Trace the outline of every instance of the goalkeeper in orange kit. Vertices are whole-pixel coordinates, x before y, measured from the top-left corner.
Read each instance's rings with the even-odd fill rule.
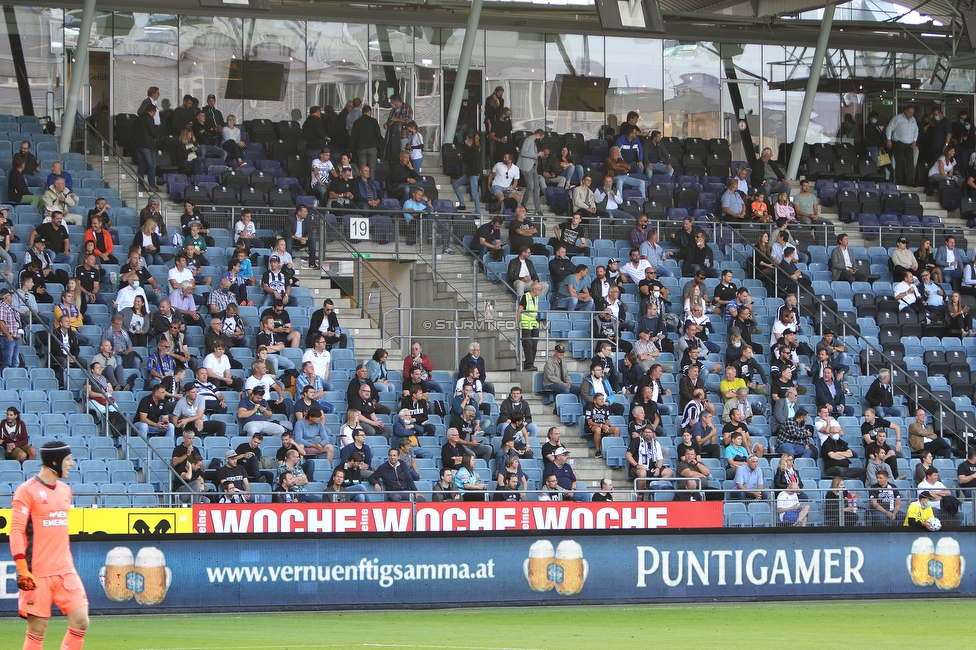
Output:
[[[74,566],[69,546],[68,514],[71,504],[72,492],[69,485],[57,479],[66,478],[74,463],[70,447],[64,442],[56,441],[44,444],[38,452],[42,465],[38,474],[20,485],[13,495],[10,540],[11,553],[16,564],[19,593],[18,610],[20,616],[27,619],[27,632],[23,650],[42,650],[44,636],[51,614],[52,604],[56,604],[68,619],[68,630],[60,646],[61,650],[81,650],[89,622],[87,597],[82,583]]]

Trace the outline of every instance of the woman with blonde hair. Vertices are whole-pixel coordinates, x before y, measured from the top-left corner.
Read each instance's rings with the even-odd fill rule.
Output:
[[[134,242],[141,246],[142,255],[147,265],[162,265],[166,263],[160,252],[161,246],[161,241],[157,226],[157,221],[153,218],[149,218],[144,221],[139,230],[134,237]]]

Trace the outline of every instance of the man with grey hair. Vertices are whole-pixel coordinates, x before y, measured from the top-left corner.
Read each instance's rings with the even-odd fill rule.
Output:
[[[170,304],[173,310],[182,315],[184,322],[191,324],[202,324],[202,319],[197,308],[196,302],[193,297],[193,289],[194,285],[191,281],[185,280],[180,283],[179,288],[171,291],[169,297]]]
[[[479,369],[479,373],[478,377],[483,385],[487,385],[485,360],[481,355],[481,346],[477,341],[473,341],[469,344],[468,353],[459,362],[458,371],[460,376],[467,376],[469,368],[473,366]],[[494,391],[486,388],[490,392]]]
[[[874,408],[878,415],[884,417],[904,417],[905,413],[902,407],[893,405],[893,392],[891,381],[890,371],[886,369],[881,369],[878,373],[876,379],[869,388],[865,396],[865,399],[870,407]]]
[[[526,179],[526,191],[522,204],[528,206],[529,198],[533,200],[536,216],[542,216],[540,200],[541,188],[538,174],[536,170],[538,163],[538,156],[537,141],[542,139],[545,135],[545,130],[538,129],[522,141],[517,162],[522,177]]]
[[[449,427],[457,430],[459,435],[458,444],[462,446],[466,453],[470,453],[487,462],[493,457],[493,448],[491,444],[484,443],[477,439],[477,434],[482,433],[481,424],[476,417],[477,409],[472,405],[467,405],[462,409],[461,413],[450,422]]]
[[[739,492],[733,494],[733,499],[738,500],[762,500],[766,498],[762,491],[764,487],[764,477],[762,472],[759,468],[759,460],[757,455],[753,454],[748,457],[747,462],[736,470],[734,482]]]
[[[755,164],[751,175],[752,185],[763,193],[767,200],[771,194],[777,194],[782,191],[790,192],[790,187],[784,174],[772,160],[772,150],[767,147],[762,150],[760,158]]]

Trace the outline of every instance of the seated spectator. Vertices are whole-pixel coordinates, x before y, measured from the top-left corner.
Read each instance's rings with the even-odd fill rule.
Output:
[[[119,276],[120,285],[128,285],[130,278],[135,277],[138,281],[138,285],[146,294],[149,303],[156,305],[160,302],[159,297],[161,290],[156,280],[143,262],[144,252],[140,254],[140,249],[134,247],[129,251],[127,263],[121,266]],[[83,266],[76,269],[75,275],[81,279],[82,285],[86,292],[97,293],[96,289],[99,281],[97,257],[93,254],[86,256]],[[89,295],[89,302],[94,302]]]
[[[269,259],[269,268],[264,274],[261,281],[261,286],[265,295],[262,307],[272,306],[275,301],[281,301],[282,305],[289,305],[291,298],[292,284],[281,268],[281,258],[277,255],[272,254]]]
[[[292,428],[290,422],[278,422],[272,420],[273,412],[265,399],[266,389],[263,384],[257,383],[251,389],[243,394],[238,406],[237,413],[244,435],[251,435],[255,433],[261,433],[266,436],[270,435],[279,436],[287,430]]]
[[[670,478],[674,476],[674,471],[666,461],[655,431],[653,427],[648,426],[641,431],[640,435],[631,436],[628,449],[625,453],[625,461],[628,466],[628,480],[635,480],[635,487],[638,491],[638,500],[645,500],[648,496],[639,488],[646,487],[646,483],[642,485],[634,479]]]
[[[854,412],[854,407],[845,404],[845,393],[841,384],[834,380],[832,368],[827,367],[822,370],[824,376],[814,379],[817,408],[826,406],[831,414],[837,417],[844,416],[852,416]]]
[[[294,402],[282,384],[275,378],[267,373],[267,367],[265,363],[259,360],[252,363],[252,375],[245,380],[244,385],[245,392],[249,392],[258,386],[264,386],[266,395],[273,391],[277,392],[277,399],[270,406],[272,412],[285,415],[290,419],[294,411]]]
[[[193,284],[189,281],[184,281],[181,285],[179,289],[175,289],[169,293],[169,301],[172,309],[180,313],[184,322],[196,325],[202,325],[202,317],[197,308],[197,304],[193,292]]]
[[[115,310],[120,312],[133,306],[136,297],[140,297],[144,303],[148,300],[145,290],[141,285],[140,279],[137,273],[130,273],[127,277],[124,285],[118,292],[113,303]]]
[[[362,383],[359,387],[357,394],[348,399],[349,408],[358,411],[358,418],[359,426],[365,430],[368,435],[379,435],[383,434],[385,427],[384,423],[377,418],[377,406],[374,402],[372,389],[368,383]]]
[[[91,225],[84,235],[84,240],[94,242],[95,246],[95,254],[99,259],[101,264],[119,264],[118,259],[113,255],[114,249],[114,243],[111,234],[103,227],[101,218],[93,217],[91,220]]]
[[[893,396],[890,373],[887,369],[883,369],[878,372],[877,377],[868,390],[865,396],[865,401],[880,415],[884,417],[904,417],[905,413],[902,407],[893,405]]]
[[[165,389],[160,383],[152,388],[151,393],[143,398],[137,407],[135,429],[141,436],[156,435],[174,436],[175,429],[169,414],[169,409],[165,401]]]
[[[776,498],[776,509],[781,522],[798,526],[806,526],[807,518],[810,509],[809,505],[802,503],[799,491],[799,485],[795,482],[790,482],[784,490],[779,493]]]
[[[347,401],[351,404],[358,399],[361,387],[366,386],[370,388],[370,397],[374,410],[378,413],[384,415],[391,415],[391,409],[384,404],[380,403],[378,394],[371,380],[367,377],[365,365],[360,363],[356,369],[354,377],[350,381],[347,387]]]
[[[798,269],[797,265],[798,259],[796,250],[793,246],[789,246],[784,249],[783,260],[779,263],[780,269],[780,284],[786,291],[797,292],[799,284],[809,289],[812,285],[811,279]]]
[[[54,179],[43,194],[42,201],[47,213],[52,214],[56,212],[62,213],[65,222],[71,225],[82,225],[84,217],[69,210],[79,204],[79,198],[66,185],[66,180],[62,177]]]
[[[327,297],[323,303],[323,307],[312,314],[306,338],[306,346],[311,347],[315,334],[322,334],[326,339],[326,349],[330,350],[335,346],[346,349],[348,339],[339,324],[333,301]]]
[[[194,383],[188,383],[183,386],[184,394],[175,405],[171,419],[178,435],[182,435],[184,431],[191,430],[201,437],[205,434],[224,436],[226,431],[226,425],[222,421],[210,419],[206,416],[205,410],[206,400],[199,397]]]
[[[952,458],[952,445],[945,439],[936,434],[933,427],[927,423],[927,412],[921,408],[917,408],[915,412],[915,419],[908,427],[909,441],[909,446],[912,454],[917,457],[923,450],[929,451],[936,455],[946,458]]]
[[[558,287],[555,296],[555,309],[570,311],[593,311],[595,303],[589,292],[589,288],[585,281],[588,273],[588,267],[582,263],[575,267],[575,273],[566,277]]]
[[[475,366],[479,371],[478,377],[486,387],[488,386],[485,360],[481,355],[481,347],[478,342],[474,341],[469,344],[468,353],[459,361],[458,368],[459,375],[463,376],[468,374],[468,367]]]
[[[714,262],[712,250],[708,247],[704,233],[702,233],[697,236],[692,244],[683,253],[683,262],[682,271],[685,276],[691,276],[700,271],[704,273],[706,278],[719,278],[720,274],[718,269],[714,268]]]
[[[758,457],[754,455],[750,455],[747,462],[737,468],[734,480],[738,493],[734,493],[733,499],[738,500],[752,500],[759,501],[764,500],[766,496],[763,491],[764,487],[764,477],[762,472],[758,466]]]
[[[382,191],[378,182],[369,177],[371,172],[369,165],[363,164],[359,170],[359,176],[355,181],[353,185],[356,206],[364,210],[377,209],[382,198]]]
[[[36,449],[29,444],[28,431],[26,425],[20,417],[20,412],[15,406],[9,406],[6,411],[6,418],[0,428],[0,443],[6,460],[13,460],[22,464],[26,460],[36,460]]]
[[[401,462],[399,449],[391,448],[388,453],[388,461],[380,465],[371,475],[368,480],[377,492],[385,490],[387,501],[396,501],[409,500],[409,493],[413,493],[414,499],[418,501],[425,501],[424,496],[416,492],[417,488],[406,464]]]
[[[428,420],[431,413],[429,403],[424,396],[424,390],[422,386],[414,385],[410,389],[410,394],[400,400],[400,409],[401,417],[404,410],[409,414],[413,428],[421,430],[422,434],[427,435],[436,435],[436,427]]]
[[[411,348],[410,355],[404,358],[403,376],[410,376],[412,367],[420,367],[420,379],[426,383],[429,390],[440,393],[444,392],[440,384],[432,379],[433,365],[429,356],[424,353],[422,345],[418,341],[411,342]]]
[[[432,458],[430,452],[420,446],[416,435],[426,433],[422,427],[422,423],[418,423],[409,409],[403,408],[399,412],[390,437],[391,446],[400,447],[403,441],[415,447],[411,452],[415,456],[421,458]]]
[[[472,454],[488,463],[493,453],[492,445],[478,439],[478,435],[483,433],[480,422],[476,417],[477,410],[474,406],[468,405],[455,417],[450,422],[449,427],[456,430],[459,435],[458,443],[465,448],[466,453]]]
[[[296,405],[295,409],[296,423],[293,430],[293,438],[296,443],[304,448],[308,456],[324,455],[331,463],[334,456],[334,448],[328,428],[324,421],[324,411],[319,404],[313,401],[309,405],[304,398],[309,396],[310,391],[303,391],[303,398],[298,401],[302,403],[301,409]]]
[[[865,475],[865,469],[851,466],[850,459],[855,457],[854,453],[835,430],[822,444],[820,454],[824,464],[824,474],[839,479],[847,478],[864,479]],[[826,413],[826,406],[820,412],[822,416]]]

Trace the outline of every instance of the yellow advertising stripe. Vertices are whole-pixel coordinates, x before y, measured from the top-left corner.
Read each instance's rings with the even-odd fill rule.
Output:
[[[119,508],[74,508],[69,511],[69,534],[128,534],[135,535],[192,533],[192,509],[151,508],[145,509]],[[8,535],[10,531],[11,509],[0,509],[0,534]]]

